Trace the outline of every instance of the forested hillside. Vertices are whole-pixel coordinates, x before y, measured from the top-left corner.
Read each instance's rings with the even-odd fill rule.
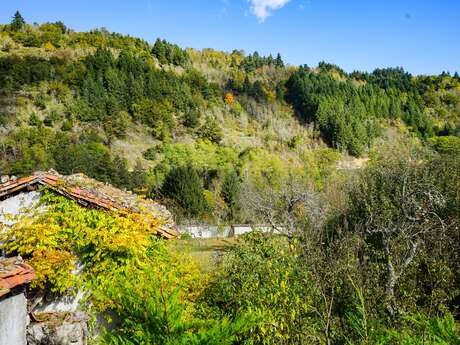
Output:
[[[248,55],[241,51],[227,53],[206,49],[202,51],[183,49],[160,38],[152,45],[145,41],[100,29],[87,32],[74,32],[60,22],[29,26],[18,13],[10,24],[1,26],[0,47],[0,78],[1,174],[25,175],[35,170],[54,168],[62,173],[83,172],[92,177],[157,198],[168,198],[181,214],[210,221],[245,220],[232,193],[239,183],[251,179],[255,182],[276,184],[276,180],[292,172],[302,175],[320,186],[337,162],[347,156],[368,157],[377,149],[376,142],[386,141],[390,131],[398,137],[410,137],[424,145],[433,145],[439,149],[458,150],[460,107],[460,79],[458,75],[412,76],[400,68],[378,69],[371,73],[357,72],[347,74],[337,66],[322,62],[316,67],[286,66],[280,55],[263,57],[256,52]],[[198,194],[184,198],[187,190],[174,191],[175,179],[186,164],[192,172],[188,188]]]
[[[86,301],[98,312],[109,312],[119,323],[99,335],[98,344],[389,344],[460,344],[458,319],[460,276],[460,75],[414,76],[400,68],[384,68],[369,72],[347,73],[338,66],[320,61],[317,67],[287,65],[279,54],[263,56],[255,52],[184,49],[163,39],[152,38],[153,43],[101,29],[77,33],[61,22],[29,25],[17,12],[11,22],[0,26],[0,175],[25,175],[37,170],[55,169],[62,174],[80,173],[163,202],[173,213],[178,223],[194,222],[220,224],[243,222],[271,225],[278,235],[255,232],[226,244],[225,252],[212,256],[211,273],[182,253],[195,242],[167,244],[154,238],[137,220],[80,208],[71,201],[47,194],[46,201],[51,211],[10,229],[5,247],[9,255],[20,255],[44,272],[34,286],[58,294],[75,293],[75,258],[79,257],[89,293]]]

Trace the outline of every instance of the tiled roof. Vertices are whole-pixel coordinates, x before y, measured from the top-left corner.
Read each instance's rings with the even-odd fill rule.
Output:
[[[7,294],[14,288],[18,286],[23,285],[31,281],[36,278],[35,273],[31,266],[24,263],[21,258],[17,257],[12,257],[14,258],[0,259],[0,298]]]
[[[67,176],[60,175],[54,171],[47,172],[37,172],[30,176],[10,180],[0,185],[0,200],[5,199],[22,191],[35,190],[41,186],[45,186],[57,192],[58,193],[74,200],[83,206],[99,208],[111,211],[123,211],[131,213],[149,214],[162,221],[162,225],[158,231],[158,235],[167,239],[176,238],[179,236],[171,214],[165,207],[151,200],[144,199],[132,193],[121,190],[107,184],[101,183],[82,174],[78,174]]]

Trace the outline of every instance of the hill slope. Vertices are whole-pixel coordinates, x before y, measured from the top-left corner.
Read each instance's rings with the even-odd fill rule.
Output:
[[[0,173],[5,174],[24,175],[36,170],[55,169],[64,174],[83,172],[92,177],[157,198],[161,197],[182,216],[213,221],[245,221],[248,207],[239,195],[242,184],[279,189],[292,175],[319,190],[330,184],[344,170],[362,166],[362,162],[388,145],[401,146],[413,142],[440,150],[459,150],[460,120],[460,79],[458,75],[412,76],[400,68],[380,69],[370,73],[346,73],[337,66],[322,62],[316,68],[286,66],[281,57],[263,57],[256,53],[248,55],[238,50],[228,53],[207,49],[200,51],[182,48],[160,39],[152,45],[143,40],[101,30],[74,32],[60,22],[31,25],[13,22],[0,27]]]

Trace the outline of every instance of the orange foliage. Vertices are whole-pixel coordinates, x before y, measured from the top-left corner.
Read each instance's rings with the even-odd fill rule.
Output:
[[[225,103],[228,105],[232,105],[234,103],[235,99],[234,95],[230,92],[227,92],[225,95]]]

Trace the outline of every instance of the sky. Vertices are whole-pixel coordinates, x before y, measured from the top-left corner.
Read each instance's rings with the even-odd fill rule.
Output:
[[[143,38],[152,43],[159,37],[178,44],[182,47],[211,48],[227,51],[242,49],[247,53],[257,51],[263,55],[280,53],[288,64],[316,66],[320,60],[336,64],[349,72],[356,70],[371,71],[376,68],[400,66],[413,74],[438,74],[443,71],[460,72],[460,0],[77,0],[0,0],[0,23],[9,23],[14,12],[19,10],[28,23],[40,23],[60,20],[75,31],[84,31],[105,26],[108,30]]]

